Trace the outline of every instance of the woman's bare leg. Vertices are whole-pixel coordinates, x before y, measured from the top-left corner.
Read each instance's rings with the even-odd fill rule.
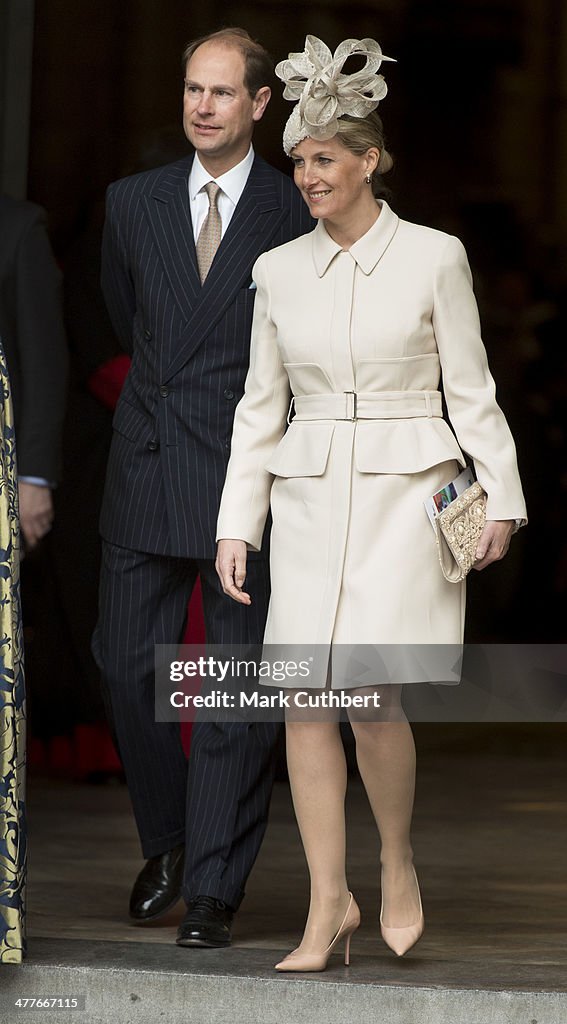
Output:
[[[371,716],[351,721],[356,741],[357,760],[360,773],[380,835],[383,891],[383,923],[391,927],[404,927],[414,924],[419,919],[420,907],[413,869],[413,852],[410,839],[410,831],[415,789],[415,746],[412,731],[399,703],[401,687],[384,686],[381,690],[383,717],[390,720],[373,721]]]
[[[303,938],[299,947],[303,953],[321,952],[327,947],[342,923],[349,901],[345,869],[345,819],[344,806],[347,776],[345,755],[338,722],[288,722],[286,728],[287,762],[294,807],[310,874],[311,894],[309,913]]]

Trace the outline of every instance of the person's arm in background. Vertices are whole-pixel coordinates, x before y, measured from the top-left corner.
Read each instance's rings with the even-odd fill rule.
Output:
[[[50,529],[53,517],[52,489],[61,477],[61,436],[66,403],[68,357],[62,310],[61,275],[54,258],[47,234],[43,210],[32,206],[30,218],[19,238],[15,260],[16,273],[17,347],[19,367],[18,425],[16,437],[19,487],[20,523],[26,546],[31,550]]]
[[[76,393],[85,391],[109,411],[114,410],[130,365],[130,357],[124,353],[114,331],[101,288],[101,257],[104,216],[104,201],[93,205],[87,227],[66,252],[64,274],[65,318],[69,342],[74,387]]]
[[[117,185],[111,185],[107,192],[106,215],[103,233],[101,273],[101,282],[103,294],[114,331],[123,349],[131,356],[133,350],[133,326],[136,307],[135,292],[130,272],[127,251],[120,231],[117,192]]]

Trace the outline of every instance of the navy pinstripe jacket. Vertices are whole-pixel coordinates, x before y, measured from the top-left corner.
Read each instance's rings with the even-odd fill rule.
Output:
[[[194,558],[214,558],[216,517],[228,459],[235,406],[242,395],[249,359],[249,345],[255,290],[250,288],[252,265],[261,253],[312,229],[313,223],[293,181],[256,156],[245,188],[203,286],[198,273],[188,194],[188,177],[193,157],[118,181],[109,187],[102,259],[102,285],[114,329],[133,361],[116,409],[101,519],[102,537],[126,548],[160,554]]]

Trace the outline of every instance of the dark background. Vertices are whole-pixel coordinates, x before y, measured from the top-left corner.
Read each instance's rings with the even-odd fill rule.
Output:
[[[548,248],[559,244],[567,213],[564,183],[567,177],[566,98],[567,16],[563,0],[367,0],[363,2],[271,0],[243,3],[214,1],[201,5],[179,0],[36,0],[32,83],[29,194],[49,209],[57,243],[62,246],[73,235],[85,204],[97,197],[109,182],[129,168],[152,133],[169,124],[180,125],[182,73],[179,56],[187,40],[223,25],[240,24],[263,43],[277,60],[302,47],[307,32],[319,35],[332,49],[345,37],[375,36],[399,64],[383,66],[391,92],[381,108],[397,165],[391,179],[400,213],[439,225],[460,228],[464,210],[488,204],[508,208],[511,217],[529,236],[529,244]],[[279,82],[256,143],[267,158],[286,167],[280,144],[282,124],[292,106],[281,100]],[[486,250],[505,247],[505,240],[491,223],[481,225]]]

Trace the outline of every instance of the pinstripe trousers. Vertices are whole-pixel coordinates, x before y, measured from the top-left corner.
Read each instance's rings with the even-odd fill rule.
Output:
[[[274,752],[279,726],[274,723],[194,723],[189,766],[182,747],[179,723],[154,721],[154,644],[180,644],[185,630],[189,599],[198,574],[201,579],[206,635],[210,643],[254,644],[262,640],[269,596],[268,562],[249,559],[246,585],[254,600],[250,607],[240,606],[223,595],[212,560],[196,560],[142,553],[103,541],[99,619],[93,640],[93,648],[126,777],[144,857],[154,857],[185,841],[186,855],[183,894],[186,899],[196,895],[211,895],[237,908],[244,894],[244,887],[264,836],[275,767]]]

